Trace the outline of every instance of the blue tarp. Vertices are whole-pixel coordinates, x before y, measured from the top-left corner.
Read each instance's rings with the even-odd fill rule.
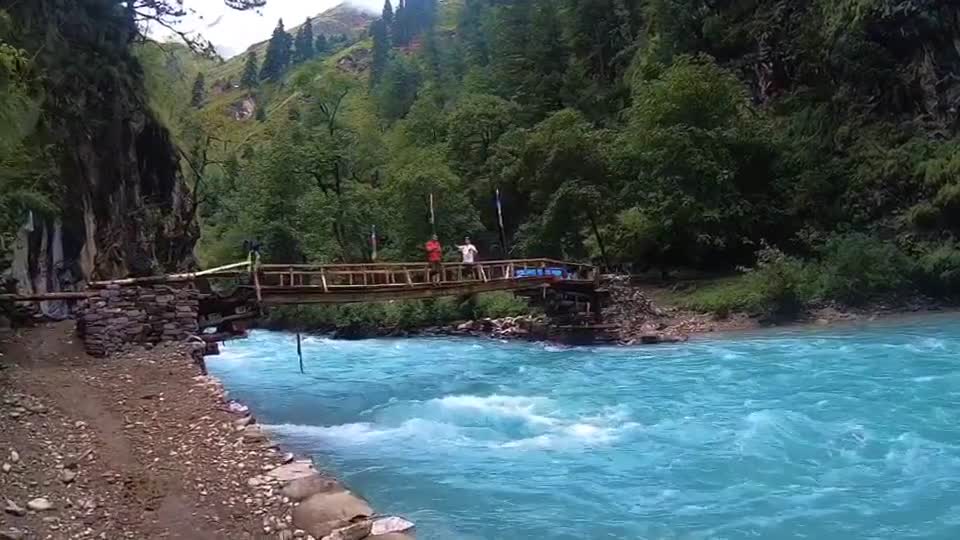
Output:
[[[515,277],[519,278],[538,277],[555,277],[562,278],[566,277],[566,271],[562,268],[548,267],[546,268],[528,268],[515,270]]]

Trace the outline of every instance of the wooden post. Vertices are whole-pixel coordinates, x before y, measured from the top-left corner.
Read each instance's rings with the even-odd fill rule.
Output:
[[[304,374],[304,369],[302,352],[301,341],[301,335],[298,331],[297,336],[297,352],[299,360],[299,365],[301,374]]]
[[[262,295],[259,278],[259,268],[255,267],[254,266],[252,275],[257,299],[258,303],[258,307],[262,310]]]
[[[321,279],[323,290],[325,293],[329,292],[328,284],[327,281],[324,269],[321,269]]]

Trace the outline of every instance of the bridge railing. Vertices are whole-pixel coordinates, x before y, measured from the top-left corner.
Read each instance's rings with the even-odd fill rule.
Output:
[[[547,279],[589,281],[598,278],[598,270],[593,266],[550,259],[531,259],[480,261],[472,265],[457,263],[442,263],[440,275],[435,276],[427,262],[408,263],[324,264],[314,265],[310,264],[290,265],[265,264],[260,266],[259,287],[272,287],[321,288],[325,290],[375,286],[386,287],[406,287],[431,284],[437,281],[442,283],[483,282],[503,280]]]

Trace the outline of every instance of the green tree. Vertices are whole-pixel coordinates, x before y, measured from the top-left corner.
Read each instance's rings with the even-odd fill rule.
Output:
[[[260,74],[260,79],[276,81],[282,77],[286,70],[290,62],[292,37],[285,31],[282,18],[278,23],[268,44],[267,50]]]
[[[294,43],[293,62],[299,64],[310,60],[315,57],[315,44],[312,20],[308,17],[298,30]]]
[[[391,0],[385,0],[382,10],[381,18],[387,26],[388,29],[392,26],[394,18],[394,14],[392,5]]]
[[[370,71],[370,82],[371,86],[376,86],[382,78],[386,70],[389,59],[390,40],[385,21],[381,18],[371,23],[370,31],[372,36],[373,44],[372,59]]]
[[[385,73],[382,77],[378,90],[378,97],[379,110],[381,117],[391,123],[402,118],[406,115],[416,98],[420,78],[415,66],[401,56],[390,61]]]
[[[328,52],[329,46],[327,38],[323,33],[317,36],[315,44],[315,53],[318,55],[322,55]]]
[[[768,127],[758,121],[742,86],[731,73],[720,68],[710,59],[681,57],[656,80],[637,80],[634,92],[634,104],[627,114],[629,124],[614,147],[614,153],[619,155],[620,173],[633,179],[624,184],[620,195],[622,201],[636,204],[651,221],[668,224],[669,245],[674,262],[703,264],[709,254],[721,254],[728,260],[749,259],[762,237],[778,242],[776,223],[784,203],[777,195],[783,193],[776,182],[778,175],[775,148],[771,146]]]
[[[191,105],[196,108],[201,107],[205,99],[206,93],[206,86],[204,72],[199,72],[196,77],[192,88],[191,101]]]
[[[247,89],[255,89],[259,84],[257,52],[251,50],[247,55],[243,73],[241,80],[241,86]]]

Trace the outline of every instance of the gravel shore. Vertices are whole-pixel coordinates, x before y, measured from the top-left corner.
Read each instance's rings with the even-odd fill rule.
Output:
[[[372,510],[333,479],[313,471],[308,461],[297,461],[277,448],[254,424],[255,420],[231,409],[217,380],[202,376],[182,348],[166,347],[127,353],[104,360],[87,357],[73,333],[72,322],[42,325],[0,340],[0,540],[101,538],[264,539],[320,538],[339,527],[363,522],[369,534]],[[308,503],[327,512],[332,508],[317,491],[349,499],[357,515],[323,515],[323,526],[309,522]],[[290,496],[288,482],[309,475],[311,491]],[[276,473],[295,472],[284,479]],[[410,538],[403,534],[383,538]]]

